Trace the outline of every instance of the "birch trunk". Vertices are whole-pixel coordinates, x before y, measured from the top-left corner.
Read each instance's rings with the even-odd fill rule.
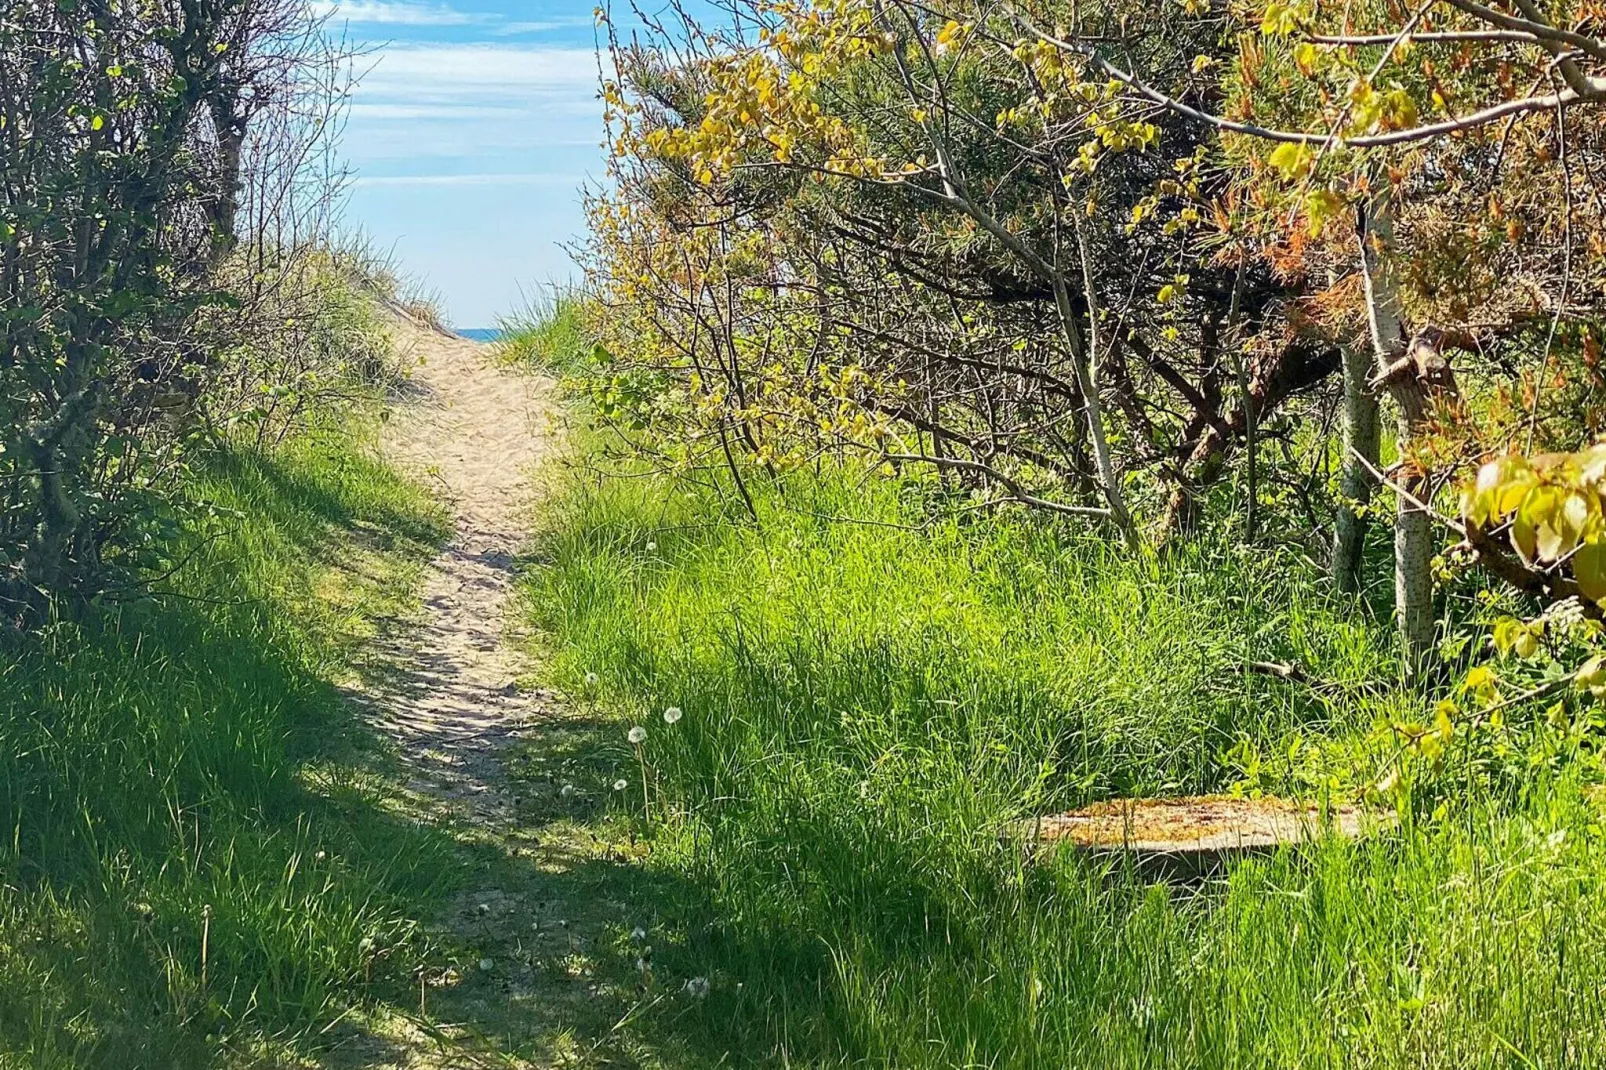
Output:
[[[1431,516],[1418,503],[1426,493],[1427,476],[1410,457],[1428,411],[1424,387],[1415,375],[1399,373],[1408,362],[1408,343],[1402,319],[1398,285],[1395,273],[1395,244],[1387,187],[1373,194],[1361,217],[1359,231],[1366,300],[1376,368],[1373,382],[1386,384],[1399,406],[1397,421],[1398,450],[1401,460],[1396,478],[1395,571],[1395,615],[1406,677],[1417,679],[1427,666],[1434,644]]]
[[[1360,591],[1362,558],[1367,520],[1357,509],[1370,503],[1377,480],[1373,473],[1378,468],[1380,456],[1380,414],[1376,397],[1369,384],[1373,362],[1371,355],[1358,346],[1345,346],[1342,350],[1344,393],[1343,452],[1340,493],[1343,499],[1337,510],[1331,568],[1334,581],[1340,590],[1350,592]]]
[[[1091,447],[1111,519],[1130,546],[1136,548],[1139,543],[1135,527],[1126,506],[1106,435],[1104,416],[1100,397],[1096,348],[1085,346],[1063,278],[1056,273],[1053,282],[1054,295],[1063,333],[1071,356],[1078,389],[1082,394]]]

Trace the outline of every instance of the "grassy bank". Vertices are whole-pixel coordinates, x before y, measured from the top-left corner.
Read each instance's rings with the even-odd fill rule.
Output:
[[[444,518],[422,493],[367,456],[362,428],[344,425],[306,432],[271,453],[221,452],[205,460],[189,490],[214,513],[171,554],[186,564],[147,597],[130,597],[79,623],[61,623],[9,643],[0,655],[0,828],[0,1065],[60,1067],[164,1067],[245,1063],[261,1045],[313,1034],[361,995],[410,970],[419,948],[412,921],[449,872],[450,844],[384,811],[385,757],[353,723],[337,685],[361,670],[360,647],[381,620],[406,609],[415,572],[446,533]]]
[[[1121,868],[1064,853],[1027,863],[1012,830],[1018,818],[1116,795],[1267,790],[1353,798],[1384,773],[1389,754],[1375,727],[1422,714],[1423,699],[1394,688],[1388,625],[1340,598],[1296,556],[1202,544],[1136,562],[1077,532],[1018,518],[971,523],[933,500],[930,489],[827,473],[757,481],[758,523],[735,517],[727,496],[653,479],[576,479],[554,509],[527,592],[535,619],[552,637],[562,684],[617,722],[614,767],[589,786],[640,816],[644,793],[626,729],[646,727],[653,869],[662,880],[650,940],[659,950],[639,1021],[684,1048],[741,1065],[988,1066],[1590,1066],[1606,1038],[1606,917],[1599,909],[1606,837],[1577,784],[1536,773],[1517,794],[1470,793],[1357,846],[1331,843],[1235,864],[1227,879],[1202,886],[1149,885]],[[1244,672],[1247,660],[1296,660],[1334,687],[1318,690]],[[702,975],[713,982],[706,1000],[655,1000],[659,987]]]

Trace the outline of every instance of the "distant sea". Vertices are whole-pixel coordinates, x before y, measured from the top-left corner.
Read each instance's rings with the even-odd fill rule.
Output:
[[[460,336],[473,341],[485,343],[495,342],[501,336],[501,330],[494,328],[486,328],[482,329],[459,329],[455,332]]]

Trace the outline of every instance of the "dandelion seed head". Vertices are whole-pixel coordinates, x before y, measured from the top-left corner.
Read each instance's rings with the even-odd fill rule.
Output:
[[[685,990],[693,999],[703,999],[708,995],[711,989],[709,978],[699,976],[688,979],[685,984]]]
[[[560,791],[560,795],[565,798],[571,797],[575,794],[576,790],[573,784],[564,784]]]
[[[679,707],[671,706],[664,710],[663,715],[663,720],[668,724],[674,724],[682,718],[683,712]]]
[[[478,961],[479,969],[484,972],[489,972],[493,970],[495,965],[493,959],[486,957]]]
[[[645,940],[647,935],[646,930],[641,926],[636,926],[631,932],[630,937],[632,941],[639,943]]]
[[[595,686],[598,682],[598,675],[594,672],[587,672],[584,677],[584,683],[588,686]]]
[[[646,551],[651,552],[656,551],[657,547],[657,543],[654,541],[649,541],[646,545]]]
[[[642,726],[638,725],[633,727],[629,730],[627,738],[633,744],[641,744],[647,737],[647,730]]]
[[[628,782],[622,778],[615,781],[612,786],[615,792],[624,791],[628,786]]]

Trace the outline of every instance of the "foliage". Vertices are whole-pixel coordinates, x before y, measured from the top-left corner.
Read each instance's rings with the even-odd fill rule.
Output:
[[[0,425],[0,611],[11,624],[39,620],[57,598],[88,598],[126,587],[162,562],[150,557],[173,522],[166,503],[196,429],[194,405],[223,352],[242,344],[242,315],[275,281],[263,255],[290,247],[316,209],[309,206],[307,150],[325,136],[338,55],[321,35],[316,14],[299,0],[204,0],[198,3],[118,4],[17,0],[0,9]],[[237,254],[250,287],[230,286],[218,266]],[[252,141],[247,128],[259,122],[264,135]]]
[[[271,445],[316,419],[368,399],[373,387],[395,385],[400,376],[388,331],[378,310],[384,302],[399,300],[398,286],[358,249],[310,242],[298,248],[276,251],[268,268],[275,285],[248,305],[230,311],[235,323],[228,346],[218,351],[203,395],[197,399],[200,418],[212,432],[238,444]],[[220,268],[220,277],[232,283],[244,266],[237,258]],[[247,292],[243,283],[234,292]]]
[[[1469,528],[1487,540],[1492,532],[1508,530],[1510,543],[1523,562],[1538,569],[1570,571],[1572,579],[1566,590],[1579,595],[1597,607],[1606,605],[1606,530],[1602,518],[1604,481],[1606,477],[1606,445],[1596,445],[1575,454],[1543,455],[1531,459],[1512,453],[1482,466],[1474,485],[1464,493],[1463,515]]]
[[[1284,288],[1258,266],[1224,262],[1190,235],[1199,213],[1190,203],[1187,224],[1161,218],[1159,205],[1221,187],[1222,173],[1205,167],[1199,131],[1130,101],[1110,86],[964,17],[846,4],[750,6],[751,39],[701,27],[684,27],[685,48],[617,44],[608,84],[618,192],[593,201],[592,279],[616,373],[653,388],[623,419],[654,430],[654,444],[693,466],[721,463],[732,449],[784,468],[848,448],[900,466],[932,463],[966,486],[1050,508],[1127,511],[1127,497],[1174,525],[1191,522],[1195,492],[1220,476],[1222,452],[1249,433],[1249,406],[1272,410],[1337,367],[1332,345],[1293,338],[1278,303]],[[1166,7],[1150,33],[1132,41],[1157,67],[1185,78],[1196,50],[1215,50],[1214,33]],[[1238,347],[1251,342],[1264,359],[1241,366]]]
[[[497,348],[501,357],[510,362],[529,365],[565,376],[578,377],[586,375],[596,357],[591,318],[596,314],[584,293],[578,288],[555,286],[542,291],[523,308],[499,320]]]
[[[926,464],[993,499],[1112,520],[1132,540],[1226,520],[1211,487],[1237,465],[1245,531],[1255,534],[1267,489],[1287,489],[1308,515],[1277,517],[1277,536],[1315,546],[1326,514],[1339,514],[1332,567],[1343,583],[1358,584],[1368,502],[1379,479],[1397,494],[1396,600],[1409,669],[1433,648],[1432,511],[1493,454],[1576,449],[1601,430],[1598,361],[1600,199],[1593,196],[1606,46],[1572,27],[1590,24],[1578,4],[1514,15],[1448,0],[1402,16],[1394,5],[1023,5],[752,2],[732,26],[656,25],[657,41],[611,39],[613,68],[606,80],[614,188],[593,198],[589,270],[608,361],[594,371],[599,410],[666,467],[703,470],[749,455],[774,470],[854,451],[893,471]],[[1398,410],[1393,466],[1379,456],[1377,398]],[[1334,416],[1345,368],[1343,429]]]

